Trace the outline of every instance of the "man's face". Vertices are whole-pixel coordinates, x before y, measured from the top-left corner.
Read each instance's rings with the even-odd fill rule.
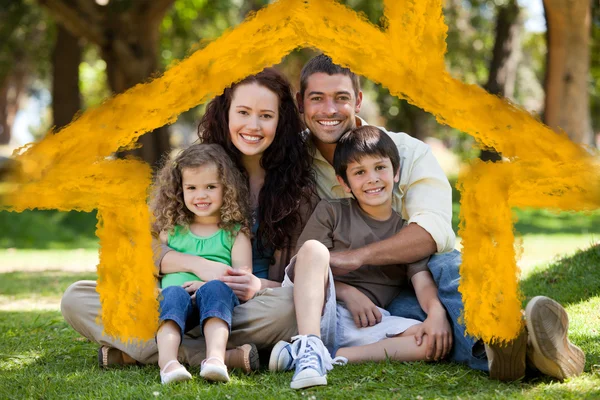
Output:
[[[319,72],[308,76],[306,90],[302,99],[298,93],[298,103],[303,114],[305,123],[315,139],[326,144],[336,143],[345,132],[355,127],[355,115],[359,112],[362,100],[362,91],[356,97],[351,78],[345,75],[339,74],[330,75]]]

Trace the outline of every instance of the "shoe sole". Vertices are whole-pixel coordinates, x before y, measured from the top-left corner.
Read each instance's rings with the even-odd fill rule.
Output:
[[[225,375],[220,371],[211,369],[207,369],[209,370],[201,371],[200,376],[205,379],[209,381],[218,382],[229,382],[230,379],[228,375],[229,374]]]
[[[290,344],[282,341],[276,344],[272,349],[269,361],[268,369],[272,372],[282,372],[286,370],[282,364],[283,363],[280,357],[278,357],[281,353],[283,348]]]
[[[524,377],[526,368],[527,337],[527,333],[524,327],[519,334],[512,342],[505,346],[497,345],[485,345],[486,351],[488,355],[489,365],[489,375],[491,379],[503,381],[515,381]]]
[[[247,375],[253,371],[257,371],[260,367],[260,363],[258,350],[255,344],[251,343],[238,347],[244,351],[244,361],[245,366],[243,370]],[[248,362],[246,364],[246,358]]]
[[[308,378],[292,381],[289,386],[293,389],[301,389],[316,386],[323,386],[327,385],[327,376],[326,376]]]
[[[569,341],[567,336],[568,328],[568,316],[564,308],[554,300],[543,296],[536,296],[526,306],[526,322],[533,351],[530,357],[535,367],[543,373],[561,380],[582,374],[585,364],[585,355],[581,349]]]

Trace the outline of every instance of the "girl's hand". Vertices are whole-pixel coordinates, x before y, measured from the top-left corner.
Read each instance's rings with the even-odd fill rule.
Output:
[[[188,293],[193,294],[193,296],[195,296],[195,292],[206,282],[198,281],[187,281],[189,282],[185,282],[182,286]]]
[[[232,269],[227,271],[227,275],[223,276],[220,280],[226,284],[231,288],[241,302],[250,300],[261,288],[261,280],[251,273],[251,269],[246,267],[247,268]]]

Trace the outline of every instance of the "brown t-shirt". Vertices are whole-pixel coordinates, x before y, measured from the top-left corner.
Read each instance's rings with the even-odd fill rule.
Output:
[[[308,221],[298,241],[297,250],[305,242],[312,239],[321,242],[333,252],[359,248],[372,243],[386,239],[394,235],[404,226],[405,222],[397,212],[393,211],[391,217],[385,221],[379,221],[371,218],[360,208],[355,199],[321,200]],[[386,307],[399,293],[401,289],[416,273],[428,270],[427,265],[428,257],[417,262],[405,265],[401,264],[378,266],[365,265],[354,271],[342,276],[336,276],[335,280],[355,287],[365,294],[379,307]]]

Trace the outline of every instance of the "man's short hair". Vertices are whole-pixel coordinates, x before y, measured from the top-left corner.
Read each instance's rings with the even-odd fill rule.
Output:
[[[324,73],[329,75],[340,74],[350,77],[356,97],[357,97],[360,90],[360,82],[358,76],[351,71],[350,69],[342,67],[334,63],[330,57],[323,54],[314,57],[305,64],[301,70],[300,85],[300,94],[303,99],[306,90],[308,78],[315,73]]]
[[[349,163],[354,162],[358,162],[365,156],[379,156],[383,158],[389,158],[392,164],[394,175],[398,172],[400,163],[399,153],[396,145],[392,139],[382,130],[374,126],[367,125],[352,129],[343,135],[338,142],[334,154],[333,165],[336,175],[341,176],[348,186],[347,169]]]

